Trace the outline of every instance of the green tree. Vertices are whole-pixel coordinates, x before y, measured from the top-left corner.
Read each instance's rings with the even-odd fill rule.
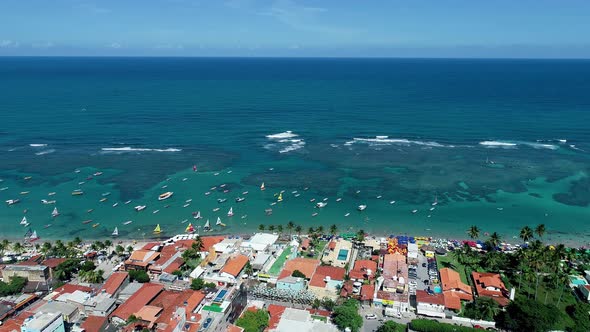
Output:
[[[11,244],[10,243],[7,239],[3,239],[0,243],[0,247],[1,249],[0,251],[2,255],[3,255],[5,251],[10,249],[11,248]]]
[[[130,246],[127,246],[126,250],[129,254],[133,252],[134,250],[133,246],[129,245]]]
[[[202,238],[200,237],[202,236],[197,236],[191,246],[191,248],[195,250],[200,252],[204,250],[204,243]]]
[[[290,236],[292,232],[295,227],[295,223],[294,225],[293,221],[290,221],[288,222],[286,227],[289,232],[289,234]]]
[[[252,276],[254,271],[253,270],[252,266],[250,262],[251,261],[247,261],[245,266],[244,269],[244,273],[248,275],[248,276]]]
[[[306,278],[305,274],[304,274],[300,271],[296,269],[292,272],[291,276],[299,278]]]
[[[487,297],[478,297],[472,302],[466,304],[463,312],[466,317],[474,319],[481,320],[493,321],[494,317],[499,313],[500,309],[499,305],[494,299]]]
[[[20,293],[27,283],[27,279],[22,277],[14,276],[16,277],[12,277],[9,283],[6,283],[2,281],[0,281],[0,296],[5,296],[14,295]]]
[[[590,320],[588,317],[590,310],[590,305],[582,302],[577,302],[577,303],[570,305],[566,307],[566,312],[574,322],[573,326],[570,329],[571,332],[585,332],[590,331]]]
[[[112,241],[107,239],[107,240],[104,241],[104,244],[107,249],[107,250],[111,248],[112,244],[113,244]]]
[[[528,241],[533,237],[533,233],[532,229],[528,226],[524,226],[521,230],[519,236],[523,241],[523,242],[527,242]]]
[[[330,231],[329,229],[331,235],[335,236],[337,234],[338,228],[336,224],[332,224],[330,227]]]
[[[325,309],[329,311],[333,311],[336,305],[336,303],[331,299],[326,297],[322,299],[322,304],[321,304]]]
[[[272,232],[270,233],[274,232],[275,228],[275,225],[269,225],[268,228],[269,232]]]
[[[356,241],[360,243],[364,242],[365,238],[365,231],[361,229],[361,230],[358,231],[356,235]]]
[[[497,316],[496,321],[499,327],[513,331],[549,331],[556,327],[562,319],[560,310],[556,307],[552,305],[545,305],[537,301],[518,298],[508,305],[506,309]]]
[[[259,332],[263,330],[268,326],[269,322],[269,313],[263,310],[259,309],[255,311],[248,311],[250,310],[245,311],[241,317],[236,321],[236,325],[243,328],[245,332]]]
[[[350,299],[345,301],[342,305],[336,307],[333,312],[332,316],[332,320],[335,325],[341,330],[348,328],[350,328],[352,332],[358,332],[362,326],[363,322],[362,318],[358,312],[358,301]]]
[[[283,225],[279,224],[277,227],[277,232],[280,234],[284,233],[283,232]]]
[[[312,308],[315,309],[319,309],[322,304],[321,300],[317,298],[315,298],[312,303]]]
[[[75,245],[75,246],[79,246],[82,242],[81,238],[79,237],[75,237],[73,241]]]
[[[260,224],[258,227],[259,232],[260,231],[264,231],[266,227],[265,226],[264,224]]]
[[[200,278],[196,278],[191,281],[191,283],[190,288],[193,290],[200,290],[204,288],[205,286],[205,282]]]
[[[501,237],[497,232],[493,232],[490,237],[489,240],[490,245],[492,246],[495,251],[495,248],[499,246],[501,242]]]
[[[479,237],[480,233],[480,231],[478,227],[474,225],[473,225],[469,228],[468,233],[469,237],[473,239],[477,239]]]
[[[534,232],[540,237],[538,238],[542,238],[546,231],[546,228],[544,224],[540,224],[538,225],[537,225]]]
[[[406,326],[395,322],[393,321],[386,321],[375,331],[378,332],[405,332],[406,330]]]
[[[96,267],[96,265],[91,261],[85,261],[81,264],[80,269],[80,271],[85,272],[89,271],[93,271]]]
[[[315,232],[315,231],[314,227],[309,227],[308,230],[307,234],[314,234]]]
[[[302,226],[298,225],[296,226],[295,227],[295,232],[300,236],[302,232],[303,229]]]
[[[115,251],[118,256],[122,256],[124,254],[125,250],[123,246],[119,245],[118,244],[115,248]]]
[[[65,281],[70,280],[73,274],[77,272],[80,268],[80,260],[73,258],[67,259],[56,267],[54,275],[58,280]]]
[[[88,283],[102,283],[104,280],[104,276],[103,278],[104,271],[99,269],[98,270],[86,271],[81,271],[79,274],[79,278],[83,281],[84,281]]]
[[[23,246],[20,242],[17,242],[13,244],[12,247],[13,252],[14,252],[18,255],[22,254],[24,251],[25,250]]]
[[[172,273],[172,275],[174,275],[180,278],[184,275],[183,274],[182,271],[178,270],[174,270]]]
[[[130,270],[129,273],[130,281],[135,281],[141,283],[145,283],[150,281],[150,278],[146,271],[142,270]]]
[[[321,225],[316,228],[316,233],[320,235],[323,235],[324,231],[324,227]]]

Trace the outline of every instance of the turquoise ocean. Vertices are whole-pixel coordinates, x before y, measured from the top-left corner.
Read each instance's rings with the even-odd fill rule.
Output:
[[[163,228],[162,238],[183,232],[190,221],[196,227],[219,217],[226,227],[213,227],[212,233],[249,233],[261,225],[280,225],[291,221],[306,228],[336,224],[341,232],[364,230],[377,234],[405,234],[465,238],[468,226],[477,225],[484,232],[498,232],[511,243],[523,225],[546,224],[549,241],[590,242],[590,61],[572,60],[337,59],[204,58],[20,58],[0,57],[0,220],[2,237],[21,239],[30,226],[42,239],[107,238],[116,226],[122,238],[150,238],[157,223]],[[167,191],[175,192],[171,198],[160,202],[157,196]],[[51,212],[56,206],[61,214],[52,219]],[[19,204],[7,205],[5,200],[20,199]],[[135,212],[136,205],[147,205],[146,210]],[[19,225],[24,215],[31,226]],[[316,208],[317,203],[326,199],[326,207]],[[41,204],[41,200],[56,200],[55,204]],[[368,205],[363,212],[356,210],[360,204]],[[198,210],[204,219],[192,218]],[[226,216],[231,206],[235,216]],[[79,188],[84,195],[72,195]],[[283,201],[276,202],[281,190]]]

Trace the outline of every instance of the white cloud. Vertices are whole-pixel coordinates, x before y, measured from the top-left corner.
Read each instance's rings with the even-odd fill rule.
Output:
[[[15,48],[19,47],[19,43],[18,42],[6,39],[4,40],[0,40],[0,48]]]
[[[118,49],[122,47],[123,46],[119,43],[114,42],[106,46],[111,48]]]

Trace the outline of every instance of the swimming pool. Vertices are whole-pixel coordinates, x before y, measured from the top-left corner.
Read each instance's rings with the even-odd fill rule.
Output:
[[[227,290],[221,290],[217,295],[213,302],[219,302],[223,301],[224,298],[227,292]]]
[[[338,255],[337,259],[343,261],[347,259],[349,250],[347,249],[340,249],[338,253]]]
[[[578,276],[569,276],[570,279],[572,284],[577,285],[586,285],[587,283],[585,279]]]

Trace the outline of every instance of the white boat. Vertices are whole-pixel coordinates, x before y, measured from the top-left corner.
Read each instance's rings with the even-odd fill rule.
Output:
[[[60,214],[59,213],[56,207],[55,206],[54,210],[53,210],[51,215],[53,216],[51,217],[56,217]]]
[[[106,192],[101,195],[104,197],[112,195],[111,194],[111,192]]]
[[[217,187],[215,186],[213,187],[211,187],[210,190],[213,191],[217,189]]]
[[[159,194],[158,200],[163,201],[161,200],[165,200],[169,198],[173,195],[173,192],[166,192],[164,193],[160,195]]]
[[[218,207],[216,208],[215,209],[214,207],[213,212],[216,212],[220,210],[220,208]]]
[[[312,217],[314,217],[318,215],[318,213],[316,212],[312,214]]]
[[[435,206],[438,204],[437,196],[435,196],[435,201],[430,205]]]
[[[217,172],[213,174],[215,175],[213,176],[217,176],[221,173]]]
[[[227,214],[229,216],[227,217],[232,217],[234,215],[233,210],[233,209],[231,206]]]
[[[21,201],[18,199],[8,199],[10,200],[6,200],[6,203],[9,205],[11,205],[19,203]]]
[[[395,204],[396,202],[397,201],[393,200],[388,203],[392,204]]]
[[[184,182],[188,180],[188,178],[183,178],[182,181]]]
[[[94,173],[94,176],[99,176],[103,174],[103,172],[99,172],[101,171]]]
[[[326,206],[328,204],[325,202],[318,202],[316,205],[317,208],[322,208]]]
[[[315,200],[317,199],[314,198],[310,199],[310,202],[315,202]]]
[[[226,184],[222,184],[218,187],[223,188],[227,185]]]
[[[217,199],[217,202],[221,204],[222,203],[226,202],[228,200],[225,198],[221,198]]]
[[[222,223],[220,218],[218,216],[216,223],[216,225],[220,226],[224,226],[226,225]]]
[[[195,214],[194,219],[202,219],[200,211],[197,211],[196,216]]]
[[[117,237],[119,234],[118,228],[116,226],[112,234],[112,237]]]
[[[181,221],[181,224],[183,224],[187,222],[188,220],[189,219],[185,219]]]
[[[119,203],[117,202],[112,205],[114,207],[118,206]]]
[[[269,205],[273,206],[277,204],[276,202],[269,203],[271,204]]]
[[[188,199],[184,202],[187,203],[193,202],[192,201],[192,199]]]
[[[347,217],[350,216],[350,213],[347,213],[343,216]]]
[[[130,220],[125,222],[124,221],[123,225],[128,225],[132,223],[133,221]]]
[[[211,194],[211,192],[206,192],[205,195],[207,196]]]
[[[336,199],[336,202],[339,202],[343,199],[339,197],[339,198]]]
[[[140,211],[144,210],[146,207],[146,205],[137,205],[139,206],[135,206],[134,209],[139,212]]]
[[[56,192],[52,192],[48,193],[48,196],[52,196],[56,194]]]
[[[375,198],[380,199],[383,197],[380,195],[379,195]]]
[[[328,198],[324,198],[323,200],[324,202],[328,201]]]
[[[244,195],[248,195],[249,192],[247,191],[245,191],[241,194]]]
[[[132,202],[130,201],[132,200],[129,200],[124,203],[126,205]]]
[[[234,200],[239,203],[240,202],[242,202],[246,199],[242,197],[238,197]]]
[[[360,211],[364,211],[367,207],[367,205],[366,205],[362,204],[364,205],[360,205],[356,208]]]
[[[428,210],[432,211],[435,210],[435,207],[432,207]]]
[[[26,218],[26,216],[23,216],[23,217],[20,223],[22,225],[27,225],[29,224]]]
[[[40,201],[44,204],[54,204],[57,202],[54,200],[49,200],[43,199]]]
[[[168,186],[169,185],[165,185],[161,187],[162,189],[166,189]]]
[[[153,213],[154,214],[158,213],[160,211],[158,210],[154,210]]]
[[[187,203],[183,205],[183,208],[185,208],[191,205],[188,203]]]
[[[242,214],[241,219],[243,219],[247,218],[247,215],[243,215]]]
[[[498,207],[497,210],[501,211],[504,209],[502,207]]]
[[[4,191],[8,189],[8,187],[2,187],[1,189],[0,187],[0,191]]]
[[[294,195],[294,197],[298,197],[301,195],[298,193]]]
[[[411,211],[413,214],[417,213],[418,211],[419,210],[415,209]]]
[[[207,220],[203,228],[205,232],[206,231],[210,231],[211,227],[210,229],[210,224],[209,220]]]

